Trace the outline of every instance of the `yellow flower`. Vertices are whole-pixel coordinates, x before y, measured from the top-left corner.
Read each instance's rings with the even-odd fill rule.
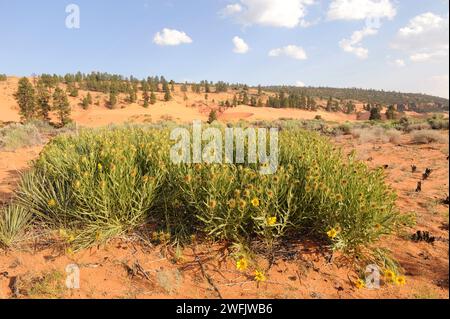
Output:
[[[248,266],[248,261],[244,258],[242,258],[236,262],[236,268],[241,271],[245,271],[246,270]]]
[[[236,200],[232,199],[228,201],[228,206],[233,209],[234,208],[236,207]]]
[[[268,226],[272,226],[276,224],[277,222],[277,217],[271,217],[267,218],[267,222],[266,220]]]
[[[335,239],[338,234],[337,230],[333,228],[332,230],[331,228],[331,230],[327,232],[328,237],[332,239]]]
[[[376,230],[379,230],[383,227],[379,224],[376,224],[375,227]]]
[[[401,276],[397,277],[395,281],[396,281],[396,284],[402,286],[406,284],[406,280],[405,277]]]
[[[70,255],[74,254],[74,253],[73,249],[69,247],[66,252],[69,256]]]
[[[234,193],[235,197],[238,197],[236,198],[240,197],[241,193],[241,191],[239,190],[235,190]]]
[[[81,185],[81,182],[80,181],[76,181],[74,185],[76,189],[79,189]]]
[[[67,230],[61,229],[60,228],[59,233],[60,237],[65,238],[69,237],[68,236],[68,235],[66,231]]]
[[[394,272],[390,270],[386,270],[384,273],[384,278],[385,276],[386,280],[391,281],[395,281],[396,277],[395,273]]]
[[[55,207],[57,203],[56,202],[54,199],[50,199],[48,202],[48,206],[51,207]]]
[[[68,239],[66,240],[70,243],[75,241],[75,236],[74,235],[70,235]]]
[[[100,170],[100,172],[103,168],[102,164],[99,163],[98,166],[98,170]]]
[[[260,203],[259,199],[258,198],[254,198],[251,202],[254,207],[259,207]]]
[[[262,282],[266,281],[266,277],[264,273],[260,271],[256,270],[258,271],[255,271],[255,277],[254,277],[257,282]]]
[[[357,289],[361,289],[365,287],[365,283],[362,279],[358,279],[355,283],[355,285]]]
[[[212,200],[210,201],[208,206],[212,209],[216,208],[217,204],[218,203],[214,200]]]
[[[191,175],[186,175],[184,180],[186,181],[184,182],[190,183],[192,179]]]
[[[246,189],[246,191],[245,189],[243,193],[245,197],[249,197],[250,195],[250,190]]]
[[[239,206],[242,210],[243,209],[246,207],[247,203],[243,200],[241,199],[239,202]]]

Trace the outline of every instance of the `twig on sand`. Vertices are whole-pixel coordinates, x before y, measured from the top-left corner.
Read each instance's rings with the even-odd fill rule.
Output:
[[[200,258],[199,257],[196,252],[195,248],[194,246],[193,250],[195,257],[195,261],[197,262],[201,269],[203,275],[207,280],[209,284],[215,291],[220,299],[224,299],[223,298],[218,288],[215,284],[211,277],[207,274],[206,270],[203,265]]]

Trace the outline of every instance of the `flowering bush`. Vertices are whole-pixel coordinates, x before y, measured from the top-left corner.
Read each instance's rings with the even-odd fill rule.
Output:
[[[327,240],[333,248],[349,253],[357,253],[362,248],[370,246],[383,235],[390,234],[403,220],[393,207],[397,195],[384,183],[383,170],[373,171],[352,157],[345,157],[325,138],[313,133],[295,129],[280,131],[279,148],[279,169],[274,175],[259,175],[260,165],[252,164],[232,165],[206,164],[173,164],[170,160],[171,143],[168,129],[159,130],[140,127],[124,127],[95,130],[85,130],[74,136],[59,136],[47,145],[31,171],[23,176],[16,200],[19,204],[56,229],[68,229],[73,236],[72,244],[79,247],[87,247],[135,229],[143,224],[151,224],[179,241],[188,240],[195,233],[214,240],[225,240],[236,243],[245,243],[257,239],[271,245],[277,240],[305,236]]]

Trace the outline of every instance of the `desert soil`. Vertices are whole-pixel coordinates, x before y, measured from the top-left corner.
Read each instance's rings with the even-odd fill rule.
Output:
[[[154,246],[135,237],[120,238],[106,245],[71,254],[61,245],[43,246],[32,242],[22,248],[9,251],[0,250],[0,298],[56,297],[61,298],[342,298],[449,298],[449,260],[448,207],[440,202],[448,195],[448,143],[442,144],[416,145],[410,143],[410,136],[404,135],[398,144],[376,142],[362,144],[350,135],[332,139],[348,153],[355,150],[358,157],[373,168],[389,165],[385,172],[387,181],[398,193],[397,207],[403,213],[415,213],[416,225],[401,234],[384,239],[381,244],[392,251],[392,255],[400,264],[406,275],[407,282],[406,286],[383,285],[379,290],[357,289],[353,284],[357,277],[351,266],[337,255],[330,264],[327,250],[316,243],[300,242],[280,250],[270,268],[267,259],[260,257],[257,261],[260,268],[267,270],[267,281],[259,284],[255,282],[251,271],[241,272],[236,270],[235,263],[223,245],[205,243],[183,249],[182,254],[175,254],[172,247]],[[77,105],[78,100],[71,99],[73,111],[72,118],[80,125],[90,127],[104,126],[113,123],[156,121],[160,119],[171,119],[178,122],[187,122],[197,119],[206,120],[211,106],[205,105],[201,95],[188,94],[190,98],[186,103],[180,94],[175,94],[175,100],[168,103],[159,102],[156,106],[145,109],[136,104],[109,111],[102,106],[93,106],[86,112]],[[30,161],[37,158],[42,146],[8,152],[0,151],[0,204],[5,203],[10,199],[22,172],[30,167]],[[357,120],[349,115],[295,110],[280,110],[240,106],[221,114],[220,119],[225,121],[244,120],[273,120],[281,118],[312,119],[319,113],[326,120],[340,122]],[[66,267],[70,264],[77,264],[80,268],[80,289],[73,290],[59,289],[45,293],[40,290],[36,294],[28,295],[15,287],[35,285],[39,278],[52,273],[60,273],[66,276]],[[10,79],[5,83],[0,83],[0,120],[4,122],[19,120],[16,104],[12,96],[18,79]],[[432,244],[411,241],[410,236],[418,230],[429,232],[438,239]],[[420,193],[414,191],[422,172],[427,168],[432,168],[433,172]],[[102,94],[94,94],[94,101],[106,99]],[[411,173],[412,164],[418,167],[417,173]],[[230,97],[224,96],[214,97],[217,101]]]

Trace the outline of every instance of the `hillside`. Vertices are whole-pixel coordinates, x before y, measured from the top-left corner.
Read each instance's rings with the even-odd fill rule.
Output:
[[[282,118],[303,119],[313,119],[318,115],[329,121],[343,122],[356,120],[356,114],[349,115],[338,112],[329,113],[322,109],[314,111],[287,108],[283,109],[277,109],[265,107],[255,107],[240,104],[235,107],[228,108],[220,106],[224,101],[232,101],[235,95],[239,94],[238,90],[230,89],[226,92],[208,93],[208,100],[205,100],[205,93],[195,93],[190,90],[186,93],[182,92],[180,84],[175,84],[171,101],[164,101],[164,93],[156,91],[157,103],[147,108],[143,108],[142,92],[139,88],[137,94],[138,100],[132,104],[127,101],[127,93],[118,93],[118,102],[113,109],[107,108],[108,94],[101,92],[78,90],[78,97],[68,97],[72,110],[71,118],[80,125],[95,127],[116,123],[133,122],[156,122],[160,120],[171,120],[182,123],[190,122],[196,119],[207,120],[209,114],[212,109],[218,110],[218,119],[225,122],[242,120],[274,120]],[[14,94],[17,89],[19,78],[15,77],[8,77],[7,81],[0,81],[0,121],[7,122],[20,122],[19,109]],[[81,107],[81,100],[90,92],[93,98],[93,104],[86,110]],[[249,95],[257,95],[257,89],[249,89]],[[273,94],[264,92],[262,98],[266,99]],[[59,84],[62,88],[67,89],[67,84]]]
[[[341,100],[351,100],[358,101],[363,103],[387,105],[398,105],[406,111],[425,112],[440,112],[449,110],[449,100],[444,98],[424,94],[414,93],[406,93],[390,91],[354,88],[342,88],[320,87],[306,87],[302,88],[291,86],[269,86],[262,88],[266,91],[273,92],[303,93],[304,94],[327,99],[330,97]]]

